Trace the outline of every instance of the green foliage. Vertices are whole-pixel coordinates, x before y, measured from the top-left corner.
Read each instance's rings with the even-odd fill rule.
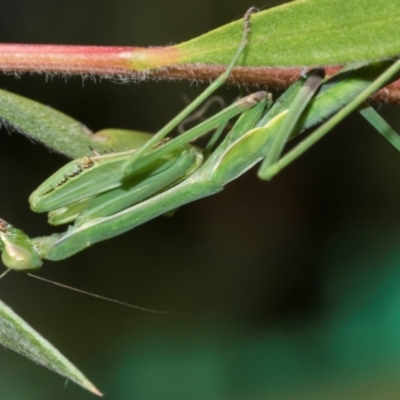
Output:
[[[253,15],[251,19],[251,29],[250,44],[240,63],[250,66],[312,66],[344,64],[357,61],[370,61],[400,55],[400,0],[392,0],[383,3],[373,0],[298,0]],[[206,34],[175,47],[184,53],[181,62],[221,64],[228,64],[241,38],[242,19],[221,27]]]
[[[80,385],[95,394],[102,395],[93,384],[70,362],[55,348],[37,332],[30,327],[27,323],[18,316],[8,307],[4,303],[0,301],[0,343],[37,363],[46,367]]]
[[[107,129],[94,134],[80,122],[50,107],[24,97],[0,89],[0,113],[1,119],[22,133],[28,136],[54,150],[64,154],[71,158],[77,158],[88,154],[92,154],[91,148],[98,152],[123,151],[139,147],[148,140],[150,134],[117,129]]]

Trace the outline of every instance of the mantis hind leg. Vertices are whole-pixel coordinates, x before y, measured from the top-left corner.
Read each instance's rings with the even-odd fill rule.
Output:
[[[367,99],[371,95],[390,81],[400,70],[400,59],[397,59],[384,72],[377,77],[351,101],[342,108],[334,115],[324,123],[299,144],[280,159],[273,164],[268,166],[268,174],[263,171],[259,175],[261,179],[265,178],[270,179],[296,159],[323,137],[340,122],[351,113],[361,106]],[[381,129],[377,129],[389,140],[397,148],[396,141],[392,133],[388,134],[389,131]],[[380,124],[371,123],[375,126]],[[382,125],[382,120],[378,122]]]
[[[259,170],[258,175],[261,179],[268,180],[275,176],[274,167],[282,152],[285,144],[291,135],[295,128],[297,123],[303,112],[319,88],[325,73],[318,69],[310,72],[304,84],[300,89],[295,97],[283,122],[280,126],[265,158]]]
[[[374,110],[371,106],[365,105],[359,112],[383,137],[399,151],[400,151],[400,137],[396,131],[390,126],[384,118],[380,116],[378,112]]]

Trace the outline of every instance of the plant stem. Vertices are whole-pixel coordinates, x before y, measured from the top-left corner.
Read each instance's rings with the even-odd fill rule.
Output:
[[[154,47],[148,48],[136,47],[56,45],[16,44],[0,44],[0,71],[7,73],[51,73],[73,75],[93,75],[110,78],[139,80],[152,79],[175,80],[191,80],[208,82],[216,78],[227,68],[223,65],[189,64],[179,64],[180,54],[175,47]],[[285,89],[297,79],[305,69],[303,68],[239,67],[235,67],[226,83],[250,86],[265,86],[269,89]],[[400,81],[396,81],[372,96],[373,100],[387,103],[400,104]],[[340,67],[330,67],[325,69],[328,76],[336,72]]]

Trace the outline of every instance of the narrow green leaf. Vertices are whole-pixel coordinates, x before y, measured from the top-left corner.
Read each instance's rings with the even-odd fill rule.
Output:
[[[44,366],[74,382],[86,389],[97,395],[102,396],[101,392],[72,364],[56,349],[45,339],[34,330],[8,307],[4,303],[0,301],[0,342],[6,347],[15,351],[37,363]]]
[[[34,101],[6,91],[0,90],[0,117],[8,124],[15,128],[19,131],[52,148],[71,157],[81,156],[86,154],[90,146],[93,146],[91,136],[91,132],[81,123],[49,107]],[[95,146],[96,150],[100,151],[104,150],[101,143],[99,146]]]
[[[130,150],[135,147],[139,147],[152,136],[147,133],[123,130],[112,129],[104,130],[94,134],[86,128],[83,124],[64,114],[52,108],[35,101],[26,98],[0,89],[0,118],[5,124],[10,126],[52,149],[64,154],[71,158],[75,158],[93,154],[91,148],[100,153],[115,151],[121,151]]]
[[[251,35],[248,50],[240,63],[249,66],[309,66],[343,64],[358,61],[375,60],[400,55],[400,0],[393,0],[382,2],[373,0],[298,0],[255,14],[251,19]],[[195,62],[218,64],[228,64],[241,39],[242,19],[224,26],[199,37],[173,47],[181,52],[179,63]]]

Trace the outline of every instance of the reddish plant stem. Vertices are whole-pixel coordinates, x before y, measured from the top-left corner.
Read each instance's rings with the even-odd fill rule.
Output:
[[[76,74],[115,75],[129,73],[128,62],[132,55],[134,47],[114,47],[92,46],[44,45],[14,44],[0,44],[0,70],[7,72],[53,73]]]
[[[95,75],[106,77],[137,80],[152,79],[210,81],[214,79],[224,71],[225,66],[221,65],[191,64],[176,64],[180,56],[173,47],[161,47],[149,48],[127,47],[85,46],[51,45],[0,44],[0,71],[7,73],[37,73]],[[285,89],[298,78],[304,69],[300,68],[237,67],[235,67],[228,80],[229,84],[252,86],[265,86],[270,89]],[[400,105],[400,79],[376,93],[372,98],[376,101]],[[327,67],[326,71],[328,75],[335,73],[340,67]]]
[[[304,71],[304,68],[278,68],[256,67],[235,67],[226,83],[231,84],[249,86],[263,86],[271,89],[284,90],[297,80]],[[191,80],[202,81],[209,81],[214,79],[224,71],[225,67],[218,65],[198,65],[174,65],[166,67],[162,70],[158,69],[150,71],[148,76],[163,79]],[[371,100],[382,103],[393,104],[400,105],[400,80],[397,80],[379,91],[370,97]],[[332,75],[339,71],[340,67],[325,67],[326,76]]]

